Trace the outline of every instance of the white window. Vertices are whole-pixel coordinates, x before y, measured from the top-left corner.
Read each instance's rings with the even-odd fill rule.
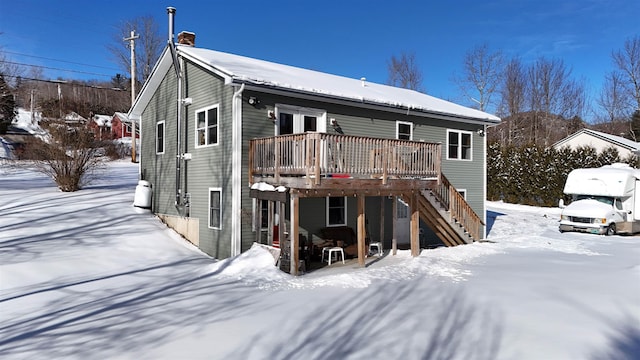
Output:
[[[467,193],[466,189],[459,189],[457,190],[460,195],[466,200],[467,198]]]
[[[326,203],[327,215],[327,226],[339,226],[346,225],[346,214],[347,208],[346,201],[346,197],[327,197]]]
[[[295,134],[307,132],[326,132],[326,111],[317,109],[299,107],[277,104],[276,109],[277,117],[278,121],[277,126],[277,135]]]
[[[156,154],[162,154],[164,153],[165,145],[165,121],[159,121],[156,126]]]
[[[460,160],[472,160],[472,133],[467,131],[453,130],[447,130],[447,159]]]
[[[209,188],[209,222],[208,227],[214,229],[221,229],[221,225],[222,215],[221,206],[222,202],[221,195],[221,188]]]
[[[413,140],[413,123],[410,122],[396,121],[396,139],[407,140]]]
[[[219,118],[218,110],[219,106],[217,105],[201,109],[195,111],[195,122],[196,120],[195,129],[196,133],[195,138],[196,140],[195,147],[198,147],[218,144],[219,140]]]

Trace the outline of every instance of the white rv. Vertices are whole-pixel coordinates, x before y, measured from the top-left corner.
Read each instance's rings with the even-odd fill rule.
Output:
[[[562,210],[559,228],[560,232],[571,231],[579,231],[597,234],[613,235],[619,233],[631,234],[640,231],[640,170],[632,168],[625,164],[614,164],[596,168],[576,169],[570,172],[564,187],[564,193],[572,196],[572,202]]]

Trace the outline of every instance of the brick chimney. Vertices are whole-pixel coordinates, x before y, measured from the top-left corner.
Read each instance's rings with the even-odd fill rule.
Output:
[[[195,46],[195,33],[186,31],[183,31],[178,34],[178,43],[184,45]]]

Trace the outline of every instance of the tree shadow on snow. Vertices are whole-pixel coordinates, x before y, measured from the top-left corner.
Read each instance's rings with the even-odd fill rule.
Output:
[[[348,296],[341,296],[319,308],[313,308],[300,304],[296,311],[306,311],[306,315],[293,314],[269,334],[262,333],[248,339],[242,349],[229,354],[224,358],[251,359],[288,359],[297,358],[320,359],[371,358],[406,359],[494,359],[499,352],[502,333],[502,326],[498,316],[486,305],[481,308],[470,301],[459,288],[447,292],[422,278],[410,281],[378,283],[365,289],[353,289]]]
[[[589,324],[594,320],[600,323],[594,329],[598,331],[606,332],[607,340],[607,344],[605,349],[600,348],[596,349],[586,349],[589,359],[594,360],[607,360],[611,359],[622,360],[635,360],[640,359],[640,320],[635,309],[630,309],[621,302],[612,301],[611,304],[600,303],[596,306],[586,301],[580,297],[564,293],[554,295],[563,301],[575,311],[579,311],[587,315],[590,319]],[[617,314],[612,316],[610,305],[615,305],[614,309]]]
[[[627,360],[635,360],[640,359],[640,326],[639,319],[636,318],[635,320],[633,316],[625,316],[623,320],[616,325],[612,324],[610,326],[610,334],[607,341],[608,345],[607,349],[599,352],[591,358],[593,360],[606,360],[610,359]]]
[[[3,218],[0,224],[0,232],[2,236],[0,243],[0,262],[6,265],[32,261],[45,256],[49,260],[55,259],[58,250],[64,250],[71,246],[100,247],[108,247],[112,240],[122,236],[122,229],[118,225],[128,225],[147,215],[137,214],[132,208],[131,204],[126,201],[120,200],[107,201],[108,205],[103,202],[113,197],[108,192],[101,196],[72,193],[62,193],[48,202],[33,203],[27,202],[14,204],[0,210],[0,214]],[[70,224],[70,226],[63,227],[59,224]],[[67,208],[67,211],[60,211],[60,208]]]
[[[245,315],[259,298],[247,296],[247,291],[235,280],[226,280],[216,276],[234,261],[229,261],[215,271],[203,274],[194,274],[194,262],[202,262],[201,270],[212,261],[202,256],[180,261],[68,284],[60,283],[36,293],[3,300],[10,302],[29,301],[29,297],[49,291],[52,299],[39,311],[12,318],[5,317],[0,327],[0,358],[12,356],[28,358],[46,355],[47,358],[109,358],[133,352],[141,353],[175,337],[173,333],[176,328],[196,330],[195,328]],[[127,285],[121,285],[124,279]]]

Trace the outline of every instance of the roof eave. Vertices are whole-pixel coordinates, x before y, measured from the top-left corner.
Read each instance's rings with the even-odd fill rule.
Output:
[[[166,72],[172,65],[172,61],[168,46],[163,51],[159,59],[152,70],[150,75],[143,85],[132,106],[126,114],[131,119],[139,119],[142,113],[151,99],[154,93],[162,81]]]
[[[245,89],[264,92],[281,95],[293,96],[310,100],[318,100],[343,105],[355,106],[395,113],[400,113],[446,120],[478,124],[487,125],[498,125],[501,121],[499,118],[495,119],[472,117],[417,108],[406,105],[394,105],[363,99],[357,99],[329,94],[318,93],[285,87],[281,87],[271,84],[260,84],[253,81],[238,78],[234,78],[231,83],[240,85],[245,83]]]

